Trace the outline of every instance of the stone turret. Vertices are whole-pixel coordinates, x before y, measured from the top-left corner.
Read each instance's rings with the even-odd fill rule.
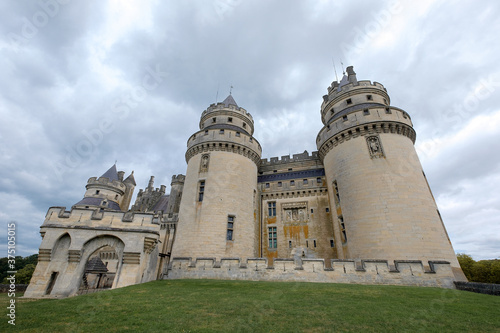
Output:
[[[122,171],[117,172],[116,163],[102,175],[98,178],[94,177],[89,178],[86,187],[86,192],[83,199],[74,205],[73,207],[82,208],[89,208],[93,207],[108,210],[127,211],[135,186],[135,182],[133,176],[133,172],[125,181],[123,180],[124,172]]]
[[[255,213],[257,208],[257,167],[260,162],[261,146],[253,137],[254,125],[252,116],[244,109],[238,106],[230,94],[222,103],[213,104],[202,113],[199,125],[201,129],[189,138],[186,159],[188,164],[180,207],[178,229],[172,253],[172,257],[239,257],[246,258],[256,256],[259,241],[257,217]]]
[[[395,260],[449,260],[458,280],[464,278],[443,224],[414,147],[416,135],[410,117],[404,110],[390,105],[390,99],[384,86],[376,82],[358,81],[352,67],[347,67],[347,74],[339,83],[335,81],[328,89],[328,94],[323,97],[321,115],[324,126],[317,137],[317,146],[324,165],[331,205],[335,207],[334,230],[335,238],[342,240],[336,244],[340,259],[366,258]]]

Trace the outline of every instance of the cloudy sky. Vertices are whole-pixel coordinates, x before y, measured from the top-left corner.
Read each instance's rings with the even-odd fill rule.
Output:
[[[319,111],[323,96],[335,77],[333,61],[340,76],[342,59],[344,66],[353,65],[359,79],[367,79],[383,83],[392,99],[391,104],[404,109],[411,115],[417,134],[416,147],[456,252],[470,253],[475,259],[500,258],[500,42],[500,4],[496,1],[298,1],[251,1],[235,0],[161,1],[5,0],[0,2],[0,207],[1,235],[7,234],[7,222],[17,221],[17,254],[25,256],[36,253],[40,244],[39,228],[49,206],[71,206],[82,198],[88,177],[101,175],[117,160],[118,169],[130,173],[133,169],[139,189],[145,187],[151,174],[156,177],[155,185],[169,185],[172,174],[186,173],[185,153],[187,138],[198,129],[199,116],[210,104],[224,99],[231,89],[236,102],[254,115],[256,136],[263,148],[263,158],[317,150],[314,139],[322,126]],[[1,236],[0,258],[6,255],[6,237]]]

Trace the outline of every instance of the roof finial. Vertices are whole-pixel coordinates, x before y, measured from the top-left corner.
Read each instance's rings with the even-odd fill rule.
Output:
[[[114,164],[116,165],[117,164],[117,160],[116,159]]]
[[[216,103],[217,105],[218,97],[219,87],[219,83],[218,83],[216,95]]]
[[[340,59],[341,67],[342,65],[343,75],[347,74],[345,72],[344,66],[342,60],[343,59]]]
[[[337,82],[338,80],[338,78],[335,65],[335,64],[332,56],[332,61],[334,69],[336,80]]]
[[[233,87],[231,84],[230,89],[230,95],[232,95],[232,91]]]

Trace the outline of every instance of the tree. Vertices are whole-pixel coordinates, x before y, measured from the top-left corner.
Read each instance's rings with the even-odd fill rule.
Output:
[[[469,281],[473,281],[473,276],[474,266],[475,262],[471,256],[464,253],[459,253],[458,255],[457,253],[457,258],[462,269],[462,270]]]

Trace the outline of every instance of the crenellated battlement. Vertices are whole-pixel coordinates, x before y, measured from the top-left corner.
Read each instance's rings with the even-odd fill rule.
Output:
[[[170,262],[166,279],[178,279],[182,278],[195,279],[259,280],[272,281],[300,281],[330,283],[381,284],[388,285],[405,285],[454,288],[454,274],[448,261],[435,260],[424,263],[419,260],[351,260],[331,259],[328,268],[324,259],[308,259],[296,258],[274,259],[273,264],[269,264],[267,258],[249,258],[245,260],[238,258],[221,258],[218,262],[217,258],[204,258],[176,257]]]
[[[228,110],[240,113],[241,114],[253,121],[253,118],[251,114],[246,111],[243,107],[239,107],[231,104],[226,106],[224,103],[220,102],[216,104],[215,103],[211,104],[207,109],[202,112],[202,118],[206,115],[211,113],[220,111],[224,110]]]
[[[361,80],[354,83],[348,83],[344,85],[340,86],[338,81],[333,81],[331,85],[327,88],[328,92],[328,95],[332,95],[334,99],[336,94],[341,94],[356,87],[360,88],[367,87],[380,89],[386,92],[387,91],[385,87],[380,83],[375,81],[365,80]]]
[[[87,184],[87,188],[90,186],[108,186],[117,188],[123,191],[127,190],[126,189],[126,185],[121,182],[122,181],[116,180],[110,181],[110,179],[106,177],[101,177],[99,178],[95,177],[91,177],[90,179],[89,177]]]
[[[149,229],[153,228],[159,230],[159,225],[164,222],[164,217],[162,214],[137,212],[103,211],[94,208],[73,208],[68,212],[65,207],[50,207],[46,215],[42,228],[59,224],[65,228],[80,228],[90,227],[95,228],[97,227],[135,229]]]
[[[185,180],[185,175],[179,174],[177,175],[173,175],[172,178],[171,185],[177,184],[184,184]]]
[[[260,166],[267,166],[278,165],[293,162],[315,160],[319,159],[318,151],[315,151],[310,154],[306,151],[302,152],[304,153],[293,154],[292,156],[289,155],[281,156],[281,158],[277,157],[272,157],[268,160],[267,158],[261,159]]]

